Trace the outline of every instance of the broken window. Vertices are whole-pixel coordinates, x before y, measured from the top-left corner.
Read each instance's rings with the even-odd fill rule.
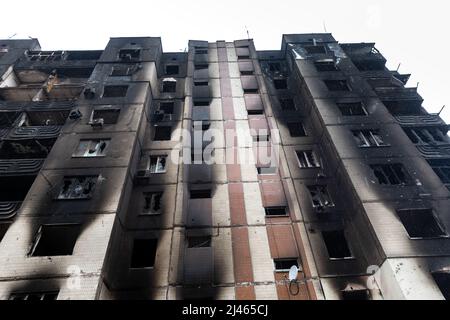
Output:
[[[14,293],[10,295],[9,300],[15,300],[40,301],[53,300],[57,300],[58,294],[59,296],[59,291],[51,291],[49,292],[36,292],[18,293]]]
[[[154,141],[167,141],[171,140],[172,128],[171,126],[157,126],[153,128],[155,128],[154,135]]]
[[[174,102],[160,102],[159,107],[159,111],[161,111],[165,114],[173,114],[174,112]]]
[[[211,198],[211,190],[190,190],[190,199],[207,199]]]
[[[171,78],[169,79],[164,79],[162,83],[162,92],[165,93],[175,93],[176,91],[176,87],[177,83],[175,79]]]
[[[275,89],[280,90],[287,89],[288,85],[287,83],[287,79],[274,79],[273,81]]]
[[[284,111],[295,111],[296,109],[295,104],[293,99],[287,98],[283,98],[285,99],[280,99],[281,110],[282,109]]]
[[[370,166],[374,174],[377,179],[379,184],[386,185],[406,185],[411,183],[411,180],[403,165],[401,164],[383,164],[379,165],[372,165]]]
[[[158,242],[157,239],[134,239],[131,259],[130,268],[135,269],[150,268],[154,267]]]
[[[319,160],[313,150],[307,150],[305,151],[296,151],[296,154],[299,162],[300,168],[319,168],[320,164]]]
[[[202,248],[211,247],[212,240],[211,236],[191,236],[187,237],[187,247],[190,248]]]
[[[350,91],[350,88],[348,82],[345,80],[324,80],[324,82],[327,87],[329,91]]]
[[[362,102],[354,102],[350,103],[337,103],[337,105],[339,109],[343,116],[367,116],[368,114]]]
[[[449,237],[448,236],[437,217],[435,215],[432,209],[412,209],[408,210],[398,210],[397,213],[408,234],[411,239],[427,239],[434,238]]]
[[[298,122],[294,123],[292,122],[287,124],[289,132],[291,137],[305,137],[307,136],[306,132],[302,123]]]
[[[156,215],[161,214],[161,201],[163,194],[162,192],[151,192],[149,193],[144,193],[144,197],[145,203],[142,212],[145,215]]]
[[[432,275],[436,283],[443,295],[446,300],[450,300],[450,272],[433,272]]]
[[[430,165],[434,171],[438,176],[444,184],[450,184],[450,159],[438,159],[434,160],[427,160]]]
[[[329,194],[326,186],[308,186],[308,189],[311,197],[312,203],[314,208],[325,208],[334,207],[334,204]]]
[[[286,216],[288,215],[286,207],[266,207],[265,210],[265,214],[267,217],[282,216]]]
[[[118,108],[103,108],[99,109],[94,109],[92,112],[89,124],[98,123],[100,123],[106,125],[116,124],[118,122],[118,118],[120,113],[120,109]]]
[[[135,70],[135,67],[133,66],[124,65],[121,65],[117,66],[113,66],[111,74],[112,77],[129,76],[133,74]]]
[[[178,75],[179,71],[179,66],[177,65],[166,65],[166,75]]]
[[[64,177],[63,181],[63,185],[59,195],[58,196],[58,200],[68,200],[89,199],[92,197],[98,177],[96,176],[81,176],[77,177]]]
[[[387,146],[387,145],[383,140],[379,132],[379,130],[353,130],[352,133],[356,142],[358,146],[362,148],[365,147],[380,147]]]
[[[274,262],[275,271],[278,272],[289,272],[291,268],[291,267],[296,266],[298,269],[299,267],[298,258],[281,258],[279,259],[275,259],[273,260]]]
[[[314,46],[304,46],[304,48],[308,54],[326,54],[327,51],[326,50],[325,46],[321,45],[316,45]]]
[[[445,142],[446,138],[444,133],[440,129],[436,128],[404,128],[405,132],[413,143],[418,144],[430,144],[442,142]]]
[[[125,97],[127,93],[128,89],[128,86],[126,85],[107,85],[109,86],[104,86],[103,98],[110,98]]]
[[[42,225],[39,229],[34,239],[32,247],[28,255],[32,257],[55,256],[68,256],[73,254],[73,250],[80,232],[81,225],[77,224],[61,224],[59,225]]]
[[[270,175],[277,174],[278,170],[276,167],[257,167],[257,171],[259,175]]]
[[[119,60],[126,62],[135,61],[139,60],[141,54],[141,50],[139,49],[123,49],[119,50],[119,56],[118,54]]]
[[[353,258],[352,254],[350,250],[343,230],[337,230],[335,231],[322,231],[322,236],[326,246],[328,252],[329,258],[333,260]]]
[[[110,140],[108,139],[96,139],[94,140],[80,140],[79,144],[74,154],[73,153],[73,157],[101,157],[106,155],[106,151],[108,144],[109,146]]]
[[[321,72],[338,71],[335,61],[330,59],[331,60],[323,60],[315,61],[314,64],[316,68],[317,71]]]
[[[166,171],[166,162],[167,156],[150,156],[150,169],[149,167],[150,173],[156,174],[163,173],[167,172]]]

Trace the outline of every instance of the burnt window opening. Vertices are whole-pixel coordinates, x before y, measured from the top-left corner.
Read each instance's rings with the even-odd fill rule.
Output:
[[[10,224],[4,223],[0,223],[0,244],[3,239],[5,235],[9,228]]]
[[[259,175],[272,175],[277,174],[278,170],[278,168],[274,167],[257,167],[258,176]]]
[[[111,73],[112,78],[113,77],[128,76],[132,75],[135,71],[135,66],[119,65],[121,66],[113,66]]]
[[[270,62],[272,63],[268,63],[269,71],[272,72],[280,72],[282,71],[281,64],[282,63],[276,62]]]
[[[346,92],[351,91],[350,87],[347,81],[345,80],[324,80],[324,82],[329,91],[344,91]]]
[[[301,122],[296,122],[294,123],[292,122],[287,124],[288,129],[291,137],[306,137],[307,135],[303,125]]]
[[[257,88],[246,88],[244,89],[243,90],[244,94],[254,94],[259,92],[259,89]]]
[[[172,79],[168,80],[169,79],[164,79],[162,83],[162,92],[165,93],[174,93],[176,92],[176,88],[177,84],[176,80]]]
[[[19,202],[24,201],[36,177],[34,176],[4,176],[0,178],[0,202]]]
[[[80,176],[78,177],[64,177],[63,181],[63,185],[57,199],[62,200],[84,200],[91,199],[94,192],[98,177],[99,176]]]
[[[383,139],[379,131],[380,130],[352,130],[352,133],[355,140],[357,144],[360,148],[377,147],[382,147],[389,146],[383,140]]]
[[[313,207],[318,209],[322,209],[334,207],[334,204],[329,194],[326,186],[308,186],[308,190],[310,195]]]
[[[382,164],[380,165],[372,165],[370,166],[374,174],[377,179],[379,184],[384,185],[406,185],[411,184],[411,179],[402,164]]]
[[[156,239],[134,239],[132,252],[130,266],[131,269],[138,269],[153,268],[155,264],[158,240]]]
[[[96,60],[100,59],[101,55],[102,55],[103,51],[69,51],[66,60],[70,61],[73,60]]]
[[[198,81],[194,81],[194,86],[208,86],[209,84],[210,83],[206,80],[200,80]]]
[[[247,110],[247,114],[250,115],[262,115],[264,114],[264,110]]]
[[[450,272],[433,272],[432,275],[438,287],[446,300],[450,300]]]
[[[283,90],[288,88],[287,79],[274,79],[273,81],[275,89],[278,90]]]
[[[351,290],[345,290],[341,291],[342,299],[344,300],[355,301],[359,301],[370,300],[370,294],[368,289],[355,289]]]
[[[177,65],[166,65],[165,70],[166,75],[178,75],[179,73],[179,66]]]
[[[442,183],[446,184],[450,184],[450,159],[439,159],[435,160],[427,160],[431,167],[442,182]]]
[[[334,60],[318,60],[320,61],[315,61],[314,63],[316,70],[320,72],[324,72],[339,71]]]
[[[210,236],[190,236],[188,237],[187,238],[187,247],[190,248],[206,248],[211,247],[212,243],[212,237]]]
[[[174,114],[174,107],[175,103],[173,102],[160,102],[159,107],[159,111],[161,111],[165,114]]]
[[[383,101],[383,103],[391,114],[395,116],[424,115],[425,113],[421,106],[422,102],[421,100],[399,100],[387,101]]]
[[[141,54],[141,50],[139,49],[120,49],[119,52],[118,56],[119,60],[126,62],[135,61],[139,60]]]
[[[397,213],[410,238],[413,239],[424,239],[443,238],[447,238],[448,236],[444,229],[439,220],[436,216],[432,209],[411,209],[409,210],[398,210]]]
[[[128,89],[128,86],[126,85],[107,85],[109,86],[104,86],[103,96],[101,97],[106,98],[112,98],[125,97],[127,93]]]
[[[9,300],[14,300],[21,301],[19,300],[36,301],[48,301],[57,300],[59,293],[59,291],[50,291],[48,292],[36,292],[12,293],[9,298]]]
[[[77,67],[75,68],[57,68],[56,71],[58,77],[61,78],[89,78],[94,70],[94,68],[84,67]]]
[[[209,65],[207,64],[195,64],[194,66],[194,70],[204,70],[209,68]]]
[[[153,128],[155,128],[154,135],[154,141],[170,141],[171,139],[172,131],[172,127],[170,126],[157,126]]]
[[[211,191],[212,190],[206,189],[204,190],[190,190],[190,199],[208,199],[212,198]]]
[[[284,111],[295,111],[296,109],[295,105],[294,100],[289,98],[284,98],[286,99],[280,99],[280,100],[281,109]]]
[[[368,114],[362,102],[354,102],[350,103],[337,103],[337,105],[340,111],[343,116],[367,116]]]
[[[18,126],[21,127],[50,126],[60,126],[64,125],[69,114],[69,111],[40,111],[38,112],[28,112],[23,114],[19,122]]]
[[[314,151],[310,150],[306,150],[304,151],[296,151],[296,153],[298,160],[300,168],[319,168],[321,167],[319,158],[316,155]]]
[[[0,128],[7,128],[12,126],[15,122],[19,116],[21,114],[18,112],[0,112]]]
[[[149,161],[149,169],[150,173],[155,174],[159,174],[166,173],[166,162],[167,156],[163,155],[165,156],[150,156]]]
[[[60,256],[68,256],[72,255],[77,240],[81,230],[81,225],[77,224],[59,224],[57,225],[42,225],[35,236],[31,249],[28,255],[31,257]]]
[[[118,108],[103,108],[101,109],[94,109],[92,112],[90,120],[90,124],[95,123],[93,122],[97,123],[101,122],[102,124],[107,125],[115,124],[118,122],[118,118],[120,113],[120,109]]]
[[[446,141],[446,137],[444,133],[440,129],[436,128],[427,128],[421,127],[423,128],[404,128],[405,132],[411,141],[415,144],[426,144],[441,143]]]
[[[142,212],[143,215],[157,215],[161,214],[161,201],[163,196],[163,192],[150,192],[148,193],[144,193],[144,206]]]
[[[63,56],[63,51],[27,51],[26,54],[29,61],[44,61],[48,62],[53,61],[58,61],[62,60]]]
[[[73,155],[73,157],[102,157],[106,155],[106,150],[110,143],[110,139],[95,139],[93,140],[80,140],[79,144],[76,149]]]
[[[298,258],[282,258],[278,259],[273,259],[274,264],[275,272],[289,272],[292,267],[295,266],[298,268],[300,267],[299,263],[298,262]]]
[[[343,230],[336,230],[334,231],[322,231],[322,235],[330,260],[350,259],[354,257],[351,252]]]
[[[275,217],[284,216],[288,216],[288,214],[287,207],[283,207],[285,206],[281,207],[266,207],[265,209],[265,213],[266,217]]]
[[[0,159],[43,159],[47,157],[57,139],[31,139],[29,140],[7,140],[2,142],[0,149]]]
[[[210,105],[210,101],[208,100],[194,100],[193,102],[193,106],[196,107],[208,106]]]
[[[308,45],[310,46],[305,46],[303,47],[309,55],[310,54],[326,54],[327,52],[325,46],[321,45],[313,45],[315,46]]]

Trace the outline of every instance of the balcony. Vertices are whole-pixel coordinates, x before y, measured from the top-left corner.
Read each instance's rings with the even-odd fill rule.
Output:
[[[426,158],[449,158],[450,156],[450,144],[447,144],[443,145],[417,145],[417,148],[422,155]]]
[[[448,126],[445,122],[439,115],[435,114],[429,114],[427,115],[401,115],[395,116],[395,118],[401,126],[440,126],[448,128]]]
[[[93,69],[103,52],[104,51],[27,51],[23,57],[15,64],[15,69],[20,72],[25,71],[28,69],[52,69],[50,70],[61,68],[85,68],[89,67]]]
[[[392,87],[378,87],[373,89],[375,90],[375,91],[382,101],[383,100],[391,100],[400,99],[415,100],[419,100],[423,101],[422,97],[418,94],[417,89],[417,88]]]

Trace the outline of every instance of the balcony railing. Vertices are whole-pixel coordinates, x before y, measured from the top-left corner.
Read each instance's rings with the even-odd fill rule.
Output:
[[[22,204],[22,202],[0,202],[0,221],[3,220],[7,220],[13,217],[20,208]]]
[[[57,138],[60,133],[62,126],[34,126],[36,127],[30,126],[32,127],[21,127],[13,129],[10,133],[9,136],[10,139],[19,139],[40,138]]]
[[[37,174],[40,170],[44,162],[44,159],[10,159],[6,160],[0,160],[0,175],[5,174]]]
[[[430,115],[417,115],[397,116],[395,117],[399,124],[407,126],[428,126],[439,125],[446,126],[446,124],[444,120],[438,115],[432,114],[428,114]]]

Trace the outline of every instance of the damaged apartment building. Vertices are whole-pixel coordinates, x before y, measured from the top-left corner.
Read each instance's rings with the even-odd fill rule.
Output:
[[[228,42],[190,41],[187,52],[163,53],[160,37],[111,38],[104,51],[42,51],[37,39],[0,41],[0,300],[132,299],[170,300],[174,299],[305,300],[449,299],[450,295],[450,154],[449,126],[437,115],[428,113],[416,88],[407,87],[409,75],[387,69],[385,59],[372,43],[340,44],[329,34],[284,34],[280,50],[257,51],[251,39]],[[215,162],[206,164],[201,153],[191,146],[196,134],[214,133],[209,142]],[[278,150],[276,165],[268,165],[260,159],[260,151]],[[298,272],[295,279],[288,279],[293,265]],[[254,162],[238,160],[251,153]],[[224,161],[232,153],[236,161]]]

